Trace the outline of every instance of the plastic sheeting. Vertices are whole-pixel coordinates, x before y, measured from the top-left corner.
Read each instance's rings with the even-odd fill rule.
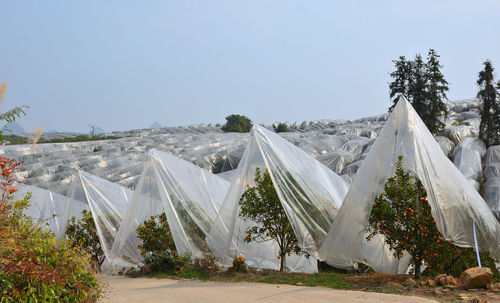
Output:
[[[404,168],[417,174],[427,191],[428,198],[437,227],[445,239],[461,246],[468,247],[474,245],[473,226],[475,222],[478,241],[480,249],[488,251],[496,258],[500,260],[500,225],[484,200],[463,175],[443,153],[440,147],[417,114],[406,99],[401,98],[394,109],[354,180],[338,214],[320,251],[320,257],[332,265],[349,267],[357,261],[367,263],[379,272],[393,273],[401,271],[403,263],[391,256],[381,241],[366,241],[365,229],[370,215],[374,198],[382,191],[387,180],[394,172],[398,156],[402,154]]]
[[[490,179],[488,182],[485,183],[484,188],[484,197],[486,202],[499,221],[500,221],[500,177]]]
[[[152,149],[149,154],[149,159],[140,179],[130,206],[126,214],[112,249],[112,254],[116,261],[114,266],[131,267],[140,265],[143,260],[138,249],[139,241],[136,235],[137,227],[152,216],[165,212],[167,219],[178,253],[182,255],[189,255],[193,257],[201,257],[204,253],[209,252],[205,239],[217,214],[219,208],[230,185],[229,181],[177,157]]]
[[[81,212],[88,209],[91,213],[96,227],[96,232],[98,236],[106,261],[103,266],[106,271],[112,261],[110,252],[124,215],[134,192],[119,185],[82,171],[78,171],[75,176],[68,193],[68,198],[62,219],[62,228],[59,237],[64,235],[68,220],[74,217],[79,220],[82,216]]]
[[[345,195],[349,184],[342,178],[303,151],[279,136],[259,126],[255,125],[252,131],[252,138],[246,149],[237,169],[237,177],[231,186],[222,206],[218,216],[207,238],[208,243],[213,253],[226,262],[230,262],[231,258],[239,254],[244,255],[252,266],[278,269],[279,265],[277,244],[272,242],[254,243],[244,243],[245,232],[252,223],[242,220],[239,215],[239,202],[240,198],[248,186],[254,185],[255,169],[259,168],[263,171],[268,170],[272,179],[281,202],[297,237],[301,248],[312,256],[316,256],[318,248],[324,240]],[[304,262],[308,266],[300,271],[317,272],[317,267],[315,259],[302,257],[302,261],[298,260],[299,264]],[[299,270],[290,264],[297,261],[297,256],[287,257],[287,267],[292,270]],[[271,255],[265,251],[272,251]]]
[[[499,163],[487,165],[483,174],[485,181],[489,181],[491,179],[495,178],[500,177],[500,161]]]
[[[67,198],[64,196],[45,189],[40,188],[24,184],[18,185],[18,190],[13,197],[16,199],[23,199],[29,191],[32,196],[30,200],[30,204],[24,213],[32,218],[35,223],[43,229],[52,231],[56,235],[61,233],[62,224],[61,217],[64,211]]]
[[[495,145],[497,146],[492,146],[488,148],[487,153],[486,151],[485,162],[486,166],[488,166],[494,164],[500,164],[500,145]]]
[[[467,178],[473,180],[477,182],[481,180],[482,174],[482,159],[486,151],[485,145],[480,139],[467,137],[469,138],[466,138],[456,146],[453,155],[453,162],[456,166],[463,174]]]
[[[460,125],[458,126],[451,126],[446,129],[446,134],[448,138],[452,140],[455,144],[459,144],[462,141],[467,137],[474,137],[474,134],[472,130],[469,126],[464,125]]]
[[[317,157],[316,159],[325,165],[330,169],[336,173],[340,174],[345,166],[353,162],[356,156],[353,153],[340,149],[337,150],[333,151],[321,156]]]
[[[444,153],[447,157],[450,157],[452,155],[452,151],[453,151],[455,147],[455,143],[448,138],[443,136],[436,136],[435,138]]]

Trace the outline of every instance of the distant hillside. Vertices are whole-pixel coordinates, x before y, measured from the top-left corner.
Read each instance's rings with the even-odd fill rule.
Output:
[[[9,130],[11,134],[20,134],[25,133],[25,131],[23,127],[19,124],[16,122],[12,122],[7,124],[1,129],[5,130]]]

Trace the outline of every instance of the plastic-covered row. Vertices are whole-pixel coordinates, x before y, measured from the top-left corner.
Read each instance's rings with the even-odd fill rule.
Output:
[[[136,266],[142,263],[143,259],[138,248],[140,243],[136,233],[138,226],[152,217],[165,212],[167,219],[178,253],[182,255],[189,255],[193,257],[199,257],[209,251],[205,238],[209,231],[230,184],[228,180],[213,174],[191,163],[166,153],[155,150],[150,150],[149,159],[142,173],[131,204],[126,214],[112,249],[112,254],[115,260],[115,266],[130,267]]]
[[[302,260],[311,266],[306,272],[317,271],[315,257],[318,253],[318,249],[325,238],[346,193],[349,185],[345,180],[297,147],[274,133],[256,125],[252,130],[252,137],[238,166],[235,181],[231,186],[207,239],[212,252],[218,257],[230,262],[231,258],[240,253],[246,257],[251,256],[251,261],[259,266],[263,264],[269,268],[278,268],[277,251],[277,245],[273,243],[244,243],[245,231],[254,223],[242,220],[239,214],[239,202],[240,198],[249,185],[253,187],[256,168],[269,173],[284,209],[298,239],[300,248],[313,256]],[[265,250],[273,249],[276,254],[266,254]],[[288,261],[294,259],[287,256]]]
[[[490,252],[493,257],[500,259],[500,225],[486,203],[473,186],[455,166],[451,163],[418,115],[406,99],[401,98],[394,109],[358,172],[324,243],[320,251],[320,257],[333,265],[349,267],[356,262],[365,262],[377,271],[391,273],[400,272],[404,267],[401,260],[394,258],[388,249],[384,249],[383,241],[366,241],[365,229],[375,197],[382,192],[387,179],[393,175],[398,156],[403,155],[403,168],[412,171],[419,177],[426,189],[433,216],[440,232],[448,241],[460,246],[469,247],[474,245],[473,224],[475,224],[480,249]],[[348,258],[352,262],[344,262]]]

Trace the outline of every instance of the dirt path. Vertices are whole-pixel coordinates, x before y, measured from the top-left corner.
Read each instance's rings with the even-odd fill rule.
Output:
[[[298,302],[302,303],[309,302],[341,302],[364,303],[373,302],[394,303],[413,302],[420,303],[437,302],[424,298],[355,291],[338,290],[319,287],[309,287],[255,283],[238,283],[210,282],[191,280],[180,280],[145,278],[130,278],[118,276],[105,276],[102,281],[109,284],[108,294],[103,302],[107,303],[144,302],[167,302],[172,303],[181,302],[198,303],[223,302],[234,303],[256,302],[291,303]]]

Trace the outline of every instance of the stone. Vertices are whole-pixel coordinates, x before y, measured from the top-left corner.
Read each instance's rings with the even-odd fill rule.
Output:
[[[442,292],[445,293],[449,293],[450,291],[450,289],[446,288],[442,288]]]
[[[386,283],[385,282],[385,287],[393,289],[403,289],[404,287],[404,286],[396,282],[390,281]]]
[[[458,294],[458,298],[463,301],[467,301],[472,299],[474,298],[470,295],[466,294]]]
[[[303,286],[304,284],[303,283],[299,281],[299,282],[296,283],[297,286]]]
[[[439,274],[441,275],[437,275],[434,280],[436,285],[442,286],[446,284],[446,274]]]
[[[446,280],[445,286],[446,285],[450,285],[454,286],[458,285],[458,283],[454,277],[450,275],[451,276],[446,276],[445,280]]]
[[[418,283],[414,280],[415,279],[409,278],[405,280],[403,284],[404,285],[411,288],[416,287],[414,286]]]
[[[233,261],[233,266],[236,268],[240,267],[238,266],[245,263],[246,261],[244,257],[242,256],[236,256]]]
[[[427,280],[427,285],[430,287],[434,287],[436,286],[436,282],[432,279],[428,279],[430,280]]]
[[[445,289],[454,290],[458,289],[458,286],[454,285],[444,285],[443,288]]]
[[[443,289],[440,287],[436,287],[433,291],[434,295],[442,295],[443,293]]]
[[[495,292],[500,292],[500,282],[495,282],[497,283],[491,283],[487,285],[487,289],[488,289]]]
[[[461,273],[460,282],[464,289],[487,288],[485,287],[491,282],[492,272],[490,268],[484,267],[482,268],[476,267],[470,268]]]

